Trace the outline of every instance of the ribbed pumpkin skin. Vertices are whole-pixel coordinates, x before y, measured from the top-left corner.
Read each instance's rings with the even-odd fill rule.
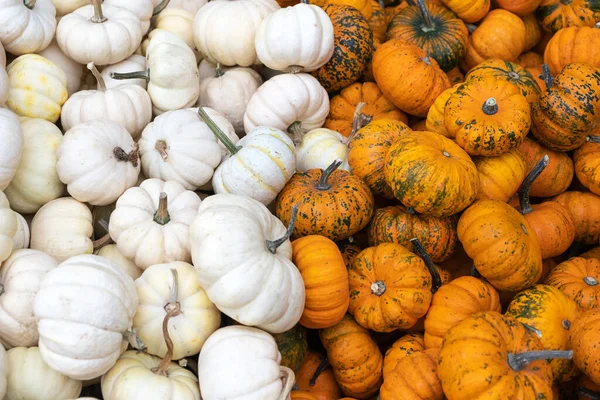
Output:
[[[520,153],[514,149],[497,157],[476,157],[473,159],[478,171],[480,184],[477,199],[493,199],[506,202],[517,192],[526,175],[526,162]]]
[[[385,96],[399,108],[408,113],[416,116],[425,117],[429,108],[440,93],[451,86],[448,77],[440,68],[435,60],[427,56],[426,51],[412,44],[396,39],[392,39],[379,46],[373,56],[373,73],[375,80]]]
[[[466,152],[460,148],[457,144],[441,135],[432,132],[422,131],[415,131],[404,135],[392,145],[386,157],[384,171],[386,181],[391,188],[395,197],[406,206],[411,207],[419,213],[427,214],[440,217],[453,215],[462,210],[472,203],[478,193],[479,185],[479,178],[476,167]]]
[[[369,245],[374,246],[384,243],[395,243],[410,248],[412,239],[417,237],[434,262],[443,262],[452,256],[458,245],[458,238],[456,232],[456,217],[445,217],[439,218],[431,216],[417,214],[400,205],[381,208],[376,210],[368,228]]]
[[[464,276],[455,279],[447,284],[440,287],[434,295],[425,320],[424,342],[427,348],[441,348],[444,336],[450,328],[472,315],[479,312],[490,311],[501,312],[501,308],[499,294],[493,286],[486,282],[471,276]]]
[[[495,0],[499,7],[511,12],[520,16],[524,16],[532,13],[538,7],[542,0]]]
[[[600,197],[592,193],[572,191],[568,191],[552,199],[560,203],[568,209],[574,221],[576,230],[575,241],[579,241],[585,244],[597,244],[600,238]]]
[[[463,57],[466,51],[466,43],[468,39],[468,32],[464,23],[455,14],[444,7],[433,4],[425,3],[431,19],[431,26],[427,26],[424,18],[417,6],[407,7],[393,17],[387,29],[387,38],[403,40],[425,50],[429,56],[436,60],[440,68],[445,71],[449,71],[458,65],[459,60]]]
[[[318,398],[309,392],[307,391],[291,391],[290,396],[291,400],[318,400]]]
[[[319,400],[336,400],[340,398],[342,394],[340,389],[335,379],[333,371],[329,366],[322,371],[316,379],[314,385],[310,384],[311,379],[317,370],[323,358],[321,354],[309,349],[306,354],[304,361],[300,367],[295,373],[296,383],[300,390],[309,392]]]
[[[329,16],[334,28],[334,51],[330,61],[311,74],[318,79],[322,86],[329,92],[341,89],[357,81],[361,76],[373,52],[373,34],[367,20],[360,11],[353,7],[346,5],[328,4],[322,8]]]
[[[543,145],[554,150],[569,151],[577,148],[585,143],[587,134],[597,122],[600,114],[600,70],[590,65],[579,63],[572,63],[564,67],[560,74],[556,76],[552,85],[540,98],[539,102],[532,107],[532,133]]]
[[[542,56],[534,52],[528,52],[520,55],[515,62],[517,64],[524,68],[541,66],[544,61]]]
[[[299,369],[303,362],[308,349],[307,336],[306,338],[307,333],[305,328],[298,324],[289,331],[277,334],[273,334],[279,350],[282,356],[281,365],[289,368],[295,371]]]
[[[382,373],[383,357],[377,345],[371,338],[368,331],[355,322],[351,315],[346,315],[343,320],[334,326],[318,331],[321,341],[327,352],[328,358],[333,368],[336,379],[345,395],[360,398],[368,398],[377,392],[382,383]]]
[[[328,238],[318,235],[309,235],[292,241],[292,260],[299,270],[304,281],[305,289],[305,307],[299,323],[310,329],[320,329],[332,326],[341,320],[347,311],[349,300],[348,273],[345,266],[343,257],[336,244]]]
[[[598,51],[591,50],[600,47],[600,28],[587,26],[579,27],[572,26],[559,31],[551,38],[546,47],[544,54],[544,63],[548,64],[550,70],[553,75],[557,75],[567,64],[576,62],[589,64],[600,69],[600,55]]]
[[[574,353],[573,359],[577,367],[595,383],[600,385],[600,348],[598,345],[598,339],[600,336],[600,309],[594,309],[581,314],[579,318],[574,323],[571,331],[572,345]]]
[[[377,0],[371,0],[372,11],[372,15],[369,21],[369,24],[373,33],[374,39],[380,42],[384,42],[387,28],[387,21],[385,12]]]
[[[412,131],[404,122],[383,119],[372,122],[366,126],[360,129],[351,141],[349,146],[348,161],[353,174],[363,179],[374,194],[389,198],[394,198],[392,190],[386,182],[383,170],[386,156],[393,143],[405,134]]]
[[[574,26],[592,26],[598,21],[600,21],[600,1],[596,0],[575,0],[571,1],[557,0],[543,0],[536,11],[536,16],[545,29],[554,32],[556,32],[563,28]]]
[[[537,19],[534,14],[529,14],[521,17],[521,21],[522,20],[525,26],[526,34],[526,39],[523,51],[528,51],[535,47],[539,43],[542,38],[543,30]],[[539,1],[537,0],[531,0],[534,1]]]
[[[451,328],[445,337],[439,358],[438,371],[446,397],[451,400],[496,399],[552,399],[552,370],[546,360],[539,360],[530,363],[517,373],[507,363],[508,352],[515,354],[544,349],[538,338],[512,317],[504,316],[496,312],[486,312],[473,315]]]
[[[341,252],[343,257],[346,268],[350,268],[349,267],[351,263],[354,259],[363,249],[359,246],[355,244],[351,243],[348,243],[341,246],[340,247]]]
[[[573,157],[574,159],[575,173],[580,182],[593,193],[600,196],[600,144],[589,142],[587,142],[576,150]]]
[[[400,361],[407,356],[416,352],[422,351],[426,349],[424,342],[423,335],[416,333],[411,333],[403,336],[394,342],[387,350],[384,357],[383,368],[384,381],[387,375],[387,374],[394,370]]]
[[[580,316],[577,305],[557,288],[547,285],[537,285],[532,288],[519,292],[513,299],[509,305],[506,314],[535,329],[540,332],[538,336],[546,350],[571,350],[570,331],[571,324]],[[553,371],[554,382],[558,383],[570,380],[575,375],[576,371],[572,360],[562,359],[553,359],[549,361]]]
[[[452,138],[451,134],[448,131],[445,126],[444,119],[446,105],[449,99],[461,85],[457,84],[452,87],[445,90],[437,97],[432,105],[429,109],[426,120],[426,130],[438,133],[446,137]]]
[[[575,223],[568,209],[561,204],[555,201],[550,201],[539,204],[532,205],[533,211],[524,215],[525,218],[536,234],[541,250],[543,259],[559,256],[567,250],[573,242],[575,235]]]
[[[464,76],[463,74],[458,67],[456,67],[451,70],[447,72],[446,73],[452,85],[456,85],[456,84],[464,82]]]
[[[539,100],[541,90],[536,81],[530,73],[518,64],[506,60],[491,59],[483,62],[469,71],[465,78],[467,82],[472,79],[481,79],[492,78],[506,81],[518,87],[529,103],[532,104]]]
[[[356,107],[359,103],[364,102],[365,104],[361,111],[364,116],[372,117],[371,122],[382,119],[387,119],[400,121],[405,124],[408,123],[408,117],[400,110],[393,105],[383,94],[374,82],[367,82],[363,83],[355,83],[345,88],[337,95],[330,100],[330,112],[325,122],[324,127],[338,132],[347,137],[351,134],[354,115]]]
[[[558,289],[575,302],[581,310],[587,310],[597,308],[600,304],[600,282],[600,264],[600,260],[593,258],[574,257],[557,265],[550,273],[546,279],[545,283]]]
[[[333,4],[350,6],[360,11],[366,20],[370,20],[373,12],[372,5],[370,0],[325,0],[325,5]]]
[[[478,200],[465,211],[460,217],[457,228],[458,236],[466,252],[473,261],[480,274],[484,277],[498,290],[517,291],[531,286],[539,280],[542,272],[542,261],[540,245],[535,234],[523,216],[516,210],[506,203],[495,200]]]
[[[488,12],[490,8],[490,0],[442,0],[442,3],[459,16],[464,21],[468,23],[474,23],[482,19]]]

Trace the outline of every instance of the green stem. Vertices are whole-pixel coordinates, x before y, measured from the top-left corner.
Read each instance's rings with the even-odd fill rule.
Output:
[[[511,369],[516,372],[521,370],[530,363],[537,360],[560,359],[572,359],[573,355],[573,350],[542,350],[540,351],[532,351],[516,354],[512,353],[508,353],[507,361]]]
[[[592,143],[596,143],[596,144],[600,143],[600,136],[587,136],[586,139],[586,141]]]
[[[412,244],[415,251],[420,258],[422,258],[432,278],[432,283],[431,292],[434,293],[442,286],[442,281],[438,271],[430,256],[426,251],[421,243],[417,238],[409,239]]]
[[[150,70],[148,69],[144,71],[138,71],[126,73],[110,72],[109,76],[113,79],[121,80],[134,79],[143,79],[147,82],[151,81],[150,80]]]
[[[520,203],[520,210],[523,215],[527,214],[533,211],[530,201],[529,193],[532,185],[537,177],[542,173],[547,166],[549,162],[549,156],[546,154],[534,167],[526,177],[523,182],[519,191]]]
[[[328,182],[328,180],[330,176],[342,163],[340,159],[336,160],[331,164],[324,170],[322,170],[321,178],[320,178],[319,182],[316,186],[317,191],[318,190],[328,190],[332,187],[331,186]]]
[[[103,0],[91,0],[94,10],[94,14],[90,19],[91,22],[96,23],[102,23],[106,21],[107,21],[107,19],[103,14],[101,5]]]
[[[309,382],[310,387],[311,386],[315,386],[316,382],[316,381],[320,375],[330,364],[328,358],[329,357],[324,357],[321,361],[312,377],[311,378]]]
[[[168,212],[168,200],[166,192],[161,192],[159,196],[159,203],[158,208],[154,216],[154,222],[159,223],[157,224],[163,225],[167,224],[170,220],[170,216]]]
[[[233,156],[239,151],[240,147],[237,147],[229,138],[211,118],[207,114],[202,107],[198,107],[198,113],[201,118],[206,124],[217,138],[226,148]]]
[[[215,69],[215,77],[218,78],[224,75],[224,72],[222,71],[220,63],[217,63]]]
[[[430,32],[434,30],[433,22],[431,18],[431,16],[428,10],[424,1],[425,0],[417,0],[417,4],[418,6],[424,23],[422,27],[421,27],[424,32]]]
[[[157,15],[167,7],[170,1],[171,0],[164,0],[156,6],[153,10],[152,16],[156,16]]]
[[[278,248],[291,237],[294,229],[294,226],[298,210],[298,205],[293,205],[291,217],[286,232],[283,237],[275,240],[266,240],[266,246],[269,251],[273,254],[275,254]]]

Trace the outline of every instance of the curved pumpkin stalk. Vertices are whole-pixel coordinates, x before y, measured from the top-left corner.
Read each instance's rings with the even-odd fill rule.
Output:
[[[98,239],[93,241],[92,243],[94,251],[98,250],[107,245],[111,243],[112,243],[112,238],[111,238],[109,233],[106,233],[105,235]]]
[[[326,368],[330,366],[330,364],[327,356],[326,356],[322,358],[322,359],[314,373],[309,382],[309,386],[314,386],[316,383],[316,381],[320,375]]]
[[[162,329],[163,335],[167,348],[167,352],[157,367],[153,368],[152,370],[156,375],[167,376],[167,370],[172,360],[173,352],[173,343],[168,332],[168,321],[173,317],[181,314],[180,304],[177,302],[178,292],[178,275],[177,270],[171,269],[173,280],[173,285],[171,289],[169,302],[164,308],[168,310],[163,320]]]
[[[328,190],[332,187],[331,186],[328,182],[328,180],[331,174],[342,164],[341,160],[337,159],[324,170],[322,170],[322,174],[319,182],[316,186],[317,191],[318,190]]]
[[[424,248],[420,241],[416,238],[410,239],[410,241],[412,244],[415,251],[420,258],[422,258],[425,264],[431,275],[432,283],[431,292],[434,293],[442,286],[442,282],[441,277],[436,267],[431,258]]]
[[[600,392],[596,392],[587,388],[582,386],[578,386],[576,389],[576,392],[583,395],[588,398],[592,400],[600,400]]]
[[[202,107],[198,107],[198,113],[203,121],[210,129],[217,138],[227,149],[233,156],[239,151],[240,147],[237,147],[229,138],[211,118],[207,114]]]
[[[573,355],[573,350],[542,350],[540,351],[532,351],[516,354],[512,353],[508,353],[507,361],[511,369],[516,372],[521,370],[531,362],[539,360],[546,360],[558,358],[559,359],[572,359]]]
[[[283,237],[275,240],[267,240],[266,245],[267,249],[273,254],[275,254],[279,246],[280,246],[291,237],[294,229],[294,226],[298,210],[298,205],[293,205],[291,217],[286,232]]]
[[[284,366],[280,366],[280,377],[283,382],[283,387],[281,392],[277,400],[284,400],[288,399],[291,391],[292,391],[295,384],[295,375],[293,371],[289,368]]]
[[[539,78],[543,79],[545,83],[546,87],[546,90],[548,90],[552,84],[554,80],[554,78],[551,73],[548,65],[544,63],[543,65],[542,63],[542,74],[539,75]]]
[[[152,17],[153,15],[153,17],[157,15],[165,9],[168,5],[170,1],[171,0],[162,0],[153,10]]]
[[[427,9],[426,5],[424,0],[417,0],[417,4],[419,8],[420,13],[423,20],[424,24],[425,25],[420,28],[425,32],[430,32],[434,30],[435,30],[435,28],[429,12]]]
[[[137,167],[139,158],[139,153],[138,144],[134,143],[133,149],[130,153],[126,153],[125,150],[118,146],[113,149],[113,153],[118,161],[127,162],[131,162],[134,167]]]
[[[523,182],[519,191],[519,196],[520,208],[521,214],[525,215],[533,211],[530,201],[529,193],[530,193],[531,186],[537,178],[544,170],[547,166],[549,162],[549,157],[546,153],[543,157],[534,167],[526,177]]]

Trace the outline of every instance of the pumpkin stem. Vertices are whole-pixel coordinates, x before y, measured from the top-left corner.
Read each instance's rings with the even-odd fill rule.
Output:
[[[342,160],[336,159],[338,160],[333,161],[326,169],[322,171],[321,177],[318,184],[316,185],[316,189],[319,190],[328,190],[332,187],[331,186],[328,182],[328,180],[331,174],[342,164]]]
[[[365,102],[359,102],[355,109],[353,117],[352,128],[350,135],[344,140],[344,144],[348,146],[358,131],[364,126],[370,123],[373,117],[368,115],[362,114],[362,110],[366,104]]]
[[[144,351],[148,348],[147,347],[143,341],[141,340],[137,334],[138,333],[138,329],[130,328],[123,332],[123,337],[132,347],[138,351]]]
[[[431,16],[425,4],[424,0],[417,0],[417,4],[419,8],[420,13],[423,20],[423,24],[421,28],[423,32],[430,32],[434,30],[435,28],[432,21]]]
[[[538,77],[544,80],[546,87],[547,91],[549,89],[552,84],[554,80],[554,78],[551,73],[548,65],[544,63],[543,65],[542,63],[542,74]]]
[[[415,251],[420,258],[422,258],[432,278],[432,283],[431,292],[434,293],[442,286],[442,281],[439,273],[436,267],[431,258],[421,243],[417,238],[413,238],[409,240],[412,244]]]
[[[600,400],[600,393],[589,389],[582,386],[579,386],[576,388],[576,392],[583,395],[588,398],[592,400]]]
[[[583,279],[586,284],[590,286],[595,286],[599,284],[598,280],[593,277],[589,276],[588,276]]]
[[[157,210],[154,216],[154,222],[159,223],[157,224],[163,225],[167,224],[170,220],[170,216],[168,212],[168,198],[166,192],[161,192],[159,196],[159,201]]]
[[[413,209],[415,208],[410,207],[406,207],[405,210],[406,213],[412,215],[417,215],[417,212]]]
[[[568,320],[566,319],[561,322],[562,327],[566,330],[569,330],[571,326],[571,322]]]
[[[529,173],[524,180],[519,191],[520,210],[523,215],[527,214],[533,211],[530,201],[529,193],[531,186],[534,182],[537,177],[542,173],[547,166],[549,162],[549,156],[546,154],[534,167]]]
[[[309,382],[310,387],[311,386],[315,386],[316,382],[316,381],[320,375],[330,364],[327,356],[326,356],[322,358],[322,359],[314,373]]]
[[[295,74],[296,74],[302,71],[303,67],[298,65],[293,65],[288,67],[288,73]]]
[[[165,307],[167,313],[163,319],[162,330],[167,349],[167,352],[157,367],[153,368],[152,372],[158,375],[167,376],[167,370],[172,360],[173,352],[173,343],[168,332],[168,323],[171,318],[181,314],[180,304],[176,301],[178,292],[178,275],[177,270],[171,269],[173,280],[173,284],[171,292],[170,302]],[[175,299],[175,301],[171,300]]]
[[[542,337],[542,334],[540,330],[530,325],[523,323],[522,323],[525,329],[539,337]]]
[[[516,372],[521,370],[531,362],[539,360],[545,360],[557,358],[560,359],[572,359],[573,355],[573,350],[542,350],[540,351],[532,351],[516,354],[512,353],[508,353],[507,361],[511,369]]]
[[[138,163],[139,156],[139,152],[137,143],[134,143],[133,149],[130,153],[126,153],[122,148],[118,146],[113,149],[113,153],[118,161],[127,162],[131,162],[134,167],[137,167]]]
[[[471,268],[471,276],[477,278],[481,278],[482,276],[478,270],[477,269],[474,263]]]
[[[207,114],[202,107],[198,107],[198,113],[203,121],[210,129],[217,138],[226,148],[233,156],[239,151],[240,147],[237,147],[229,138],[211,118]]]
[[[94,14],[90,19],[91,22],[96,23],[102,23],[106,21],[107,21],[107,19],[103,14],[101,5],[103,0],[91,0],[93,8],[94,8]]]
[[[498,107],[496,99],[493,97],[489,97],[484,103],[482,107],[482,111],[487,115],[493,115],[497,113],[498,111]]]
[[[27,8],[32,9],[33,9],[36,3],[36,0],[23,0],[23,3]]]
[[[587,136],[586,139],[587,142],[596,143],[600,143],[600,136]]]
[[[469,33],[470,34],[474,32],[477,28],[477,25],[469,23],[466,23],[465,25]]]
[[[224,75],[224,73],[221,68],[221,64],[219,63],[217,63],[215,70],[215,77],[218,78]]]
[[[384,0],[378,0],[379,6],[383,9],[387,8],[386,7]]]
[[[87,69],[90,70],[97,81],[98,86],[100,91],[105,91],[106,89],[105,81],[93,62],[91,62],[87,64]]]
[[[143,71],[138,71],[126,73],[110,72],[109,75],[112,79],[122,80],[133,79],[143,79],[147,82],[151,81],[150,80],[150,71],[151,70],[147,69]]]
[[[381,281],[382,280],[377,280],[371,284],[371,293],[377,295],[375,296],[380,296],[384,294],[386,290],[386,287],[385,282]]]
[[[285,400],[289,398],[290,393],[293,389],[295,382],[295,375],[293,371],[289,368],[284,366],[280,366],[280,379],[282,380],[283,384],[282,390],[277,400]]]
[[[269,251],[273,254],[275,254],[279,246],[280,246],[291,237],[294,229],[294,226],[298,210],[298,206],[294,205],[292,209],[292,213],[286,232],[283,237],[272,241],[270,240],[266,240],[266,246]]]
[[[4,294],[5,293],[5,289],[3,284],[0,283],[0,295]]]
[[[287,128],[287,132],[292,134],[292,139],[294,143],[296,146],[300,144],[304,135],[301,126],[301,122],[299,121],[295,121]]]
[[[100,238],[92,242],[94,251],[98,250],[112,242],[112,238],[111,238],[109,233],[107,233]]]
[[[167,150],[168,146],[166,141],[164,140],[157,140],[155,144],[155,149],[160,155],[163,161],[167,161],[168,159],[168,154],[166,150]]]
[[[301,0],[301,3],[305,4],[309,4],[309,1],[307,0]]]
[[[167,7],[170,1],[171,0],[162,0],[153,10],[152,17],[153,15],[153,17],[157,15]]]

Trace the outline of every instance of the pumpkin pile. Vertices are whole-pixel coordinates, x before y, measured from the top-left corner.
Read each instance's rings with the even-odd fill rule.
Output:
[[[585,0],[0,0],[0,399],[183,400],[346,400],[599,399],[600,389],[600,1]]]

